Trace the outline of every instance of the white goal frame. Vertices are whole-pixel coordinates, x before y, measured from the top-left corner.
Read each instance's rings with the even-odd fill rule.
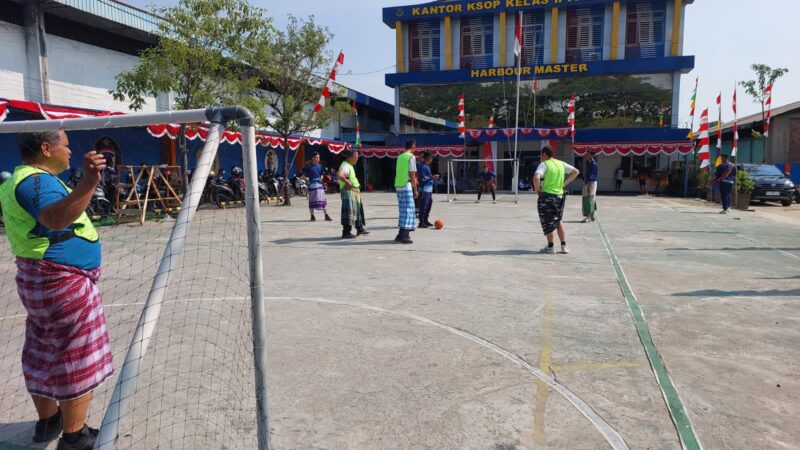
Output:
[[[483,159],[455,158],[447,160],[447,174],[448,178],[447,187],[447,201],[449,202],[458,201],[457,194],[457,185],[456,181],[457,175],[456,167],[454,163],[461,162],[467,163],[470,162],[512,162],[512,191],[514,195],[514,202],[518,203],[519,196],[517,179],[519,170],[519,160],[511,158],[498,159],[488,158]],[[451,195],[451,188],[452,190],[452,198]]]
[[[43,131],[91,130],[141,126],[165,123],[184,124],[210,122],[209,132],[180,211],[161,259],[116,383],[109,403],[106,408],[100,432],[95,444],[95,449],[112,450],[118,437],[120,421],[127,411],[131,397],[135,392],[141,363],[155,330],[171,275],[183,261],[183,249],[192,220],[199,205],[220,141],[220,137],[229,121],[238,122],[242,138],[242,152],[246,186],[246,213],[253,341],[258,449],[266,450],[270,448],[266,369],[266,325],[263,295],[263,265],[261,252],[257,166],[254,115],[243,106],[152,113],[139,113],[108,117],[10,122],[0,123],[0,133],[17,133]]]

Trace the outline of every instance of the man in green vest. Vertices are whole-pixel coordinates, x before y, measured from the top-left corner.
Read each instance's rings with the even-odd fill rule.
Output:
[[[23,164],[16,168],[11,178],[0,186],[0,200],[11,251],[16,256],[18,293],[27,313],[25,342],[22,353],[22,369],[26,385],[39,417],[35,427],[33,441],[38,442],[51,441],[63,433],[57,447],[64,450],[92,448],[98,431],[86,426],[85,421],[94,390],[113,374],[112,357],[100,293],[96,283],[100,278],[101,249],[98,235],[85,212],[107,163],[102,155],[92,150],[83,156],[83,176],[72,191],[56,176],[69,168],[71,152],[67,135],[62,130],[20,134],[19,141]]]
[[[560,253],[565,254],[569,253],[569,248],[566,241],[566,235],[562,220],[566,197],[564,190],[581,173],[578,169],[555,158],[552,150],[548,147],[544,147],[541,152],[542,162],[538,167],[534,175],[533,180],[535,189],[539,195],[537,206],[542,228],[547,240],[547,246],[541,249],[540,253],[555,254],[554,239],[553,233],[557,232],[561,244]]]
[[[356,175],[355,166],[358,160],[359,154],[358,150],[344,150],[342,154],[345,159],[340,166],[338,173],[337,172],[342,202],[341,209],[342,239],[353,239],[361,235],[367,235],[370,233],[365,230],[365,219],[363,206],[360,195],[360,183]],[[358,233],[355,236],[352,232],[354,226]]]
[[[398,225],[399,229],[395,242],[405,244],[411,244],[410,233],[416,229],[416,220],[415,199],[419,197],[416,161],[414,154],[416,146],[414,139],[410,139],[406,141],[405,150],[397,159],[396,165],[395,186],[398,201],[399,213]]]

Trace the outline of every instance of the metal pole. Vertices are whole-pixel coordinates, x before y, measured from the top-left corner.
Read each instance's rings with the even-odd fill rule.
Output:
[[[245,201],[247,226],[251,305],[252,310],[253,351],[255,374],[255,381],[257,412],[257,424],[258,450],[270,450],[267,379],[266,315],[263,294],[263,266],[261,242],[260,208],[258,194],[258,181],[256,163],[255,127],[251,126],[241,126],[243,160],[245,168],[246,196]]]
[[[103,419],[99,435],[96,440],[94,449],[112,450],[119,432],[120,420],[125,413],[129,402],[135,391],[141,364],[157,324],[168,285],[172,274],[182,262],[184,245],[189,231],[189,227],[198,206],[218,148],[220,135],[224,124],[214,123],[210,128],[205,144],[192,179],[190,189],[187,193],[181,210],[173,228],[139,320]],[[159,117],[157,121],[163,121],[163,117]]]
[[[512,168],[513,172],[512,177],[512,187],[515,197],[515,202],[517,201],[518,187],[518,164],[516,164],[518,153],[519,120],[520,89],[521,77],[521,72],[522,52],[520,48],[520,52],[517,58],[517,75],[516,98],[516,110],[515,129],[514,152],[514,164],[512,164]],[[522,11],[519,12],[520,17],[518,18],[521,26],[522,18]]]
[[[155,113],[133,114],[76,119],[46,120],[7,122],[0,124],[0,133],[19,133],[24,132],[70,130],[87,130],[143,126],[154,124],[175,123],[200,123],[208,120],[207,109],[197,109],[193,110],[177,111]]]

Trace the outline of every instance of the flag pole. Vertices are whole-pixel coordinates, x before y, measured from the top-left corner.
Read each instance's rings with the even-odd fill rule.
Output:
[[[512,188],[514,193],[516,203],[518,200],[518,155],[519,117],[520,93],[521,74],[522,50],[522,38],[521,34],[522,16],[521,10],[517,19],[518,23],[516,27],[517,32],[515,32],[515,46],[516,44],[516,40],[519,39],[519,44],[517,58],[517,75],[516,98],[516,109],[515,130],[514,153],[512,184]]]

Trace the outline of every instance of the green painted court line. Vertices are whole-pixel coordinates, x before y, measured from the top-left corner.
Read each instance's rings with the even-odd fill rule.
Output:
[[[642,310],[615,254],[605,231],[598,220],[596,223],[606,249],[612,262],[618,283],[625,298],[635,324],[638,335],[643,346],[650,365],[667,406],[672,420],[678,434],[683,450],[701,450],[702,446],[695,432],[679,394],[670,377],[665,364],[654,342]]]

